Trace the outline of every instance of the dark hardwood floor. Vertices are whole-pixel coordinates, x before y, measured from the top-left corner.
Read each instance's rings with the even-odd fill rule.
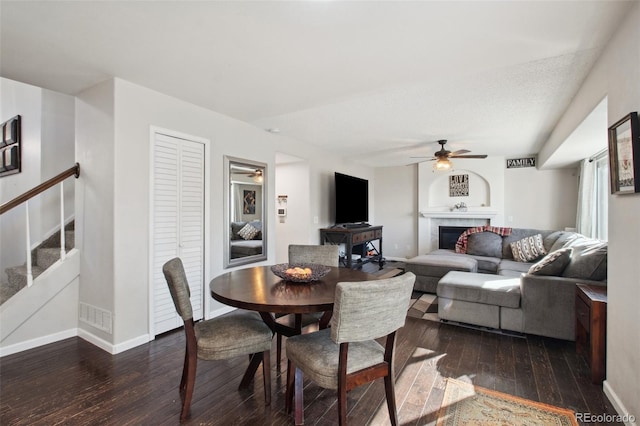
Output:
[[[180,403],[178,390],[183,360],[184,333],[181,329],[158,337],[155,341],[113,356],[79,338],[72,338],[0,359],[0,425],[175,425],[179,423]],[[586,361],[575,353],[575,343],[532,336],[525,338],[507,336],[409,317],[404,328],[400,329],[396,350],[396,397],[401,425],[420,425],[435,424],[447,377],[466,377],[477,385],[541,402],[592,414],[615,413],[599,386],[591,383]],[[285,361],[280,372],[275,369],[275,342],[271,360],[273,397],[271,407],[264,406],[260,368],[251,389],[238,391],[238,385],[249,360],[243,357],[225,361],[199,362],[190,420],[186,424],[231,425],[291,425],[294,419],[284,413]],[[353,390],[348,397],[348,420],[351,425],[389,425],[382,380]],[[336,393],[318,387],[308,381],[305,388],[305,415],[307,425],[337,425]]]

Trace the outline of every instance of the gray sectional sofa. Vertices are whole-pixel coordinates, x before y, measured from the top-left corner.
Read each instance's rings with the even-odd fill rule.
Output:
[[[243,222],[245,221],[236,221],[231,223],[230,242],[230,256],[232,259],[250,256],[259,255],[263,253],[262,228],[262,223],[259,221]],[[242,234],[242,230],[248,223],[257,230],[259,231],[250,238],[245,238]]]
[[[505,330],[570,340],[575,340],[575,284],[579,282],[606,286],[607,268],[607,243],[589,238],[574,232],[514,228],[509,235],[503,236],[487,231],[470,234],[467,238],[466,253],[457,253],[453,250],[441,249],[407,260],[405,269],[416,274],[415,290],[438,294],[439,315],[441,319]],[[514,259],[512,242],[519,244],[514,248],[520,248],[522,241],[532,242],[535,238],[540,253],[528,253],[529,257],[538,256],[533,260]]]

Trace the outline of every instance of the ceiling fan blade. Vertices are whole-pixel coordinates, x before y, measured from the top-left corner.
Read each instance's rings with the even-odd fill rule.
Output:
[[[453,155],[448,158],[471,158],[482,159],[487,158],[487,155],[459,155],[453,156]]]
[[[463,154],[465,154],[472,151],[470,151],[465,149],[461,149],[450,153],[449,156],[449,157],[456,156]]]
[[[435,158],[427,156],[413,156],[409,158],[422,159],[427,159],[424,161],[434,161],[438,159],[436,158]]]

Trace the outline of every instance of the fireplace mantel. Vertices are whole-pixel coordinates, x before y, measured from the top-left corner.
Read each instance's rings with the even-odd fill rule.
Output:
[[[436,210],[425,210],[419,212],[421,217],[430,218],[435,218],[439,219],[443,218],[458,219],[456,218],[483,219],[491,219],[498,215],[498,212],[493,210],[476,210],[458,211]]]

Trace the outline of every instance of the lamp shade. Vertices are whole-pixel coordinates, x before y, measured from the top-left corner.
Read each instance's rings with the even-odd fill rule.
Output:
[[[453,165],[451,161],[447,158],[439,158],[434,164],[433,169],[439,171],[446,171],[451,169]]]

